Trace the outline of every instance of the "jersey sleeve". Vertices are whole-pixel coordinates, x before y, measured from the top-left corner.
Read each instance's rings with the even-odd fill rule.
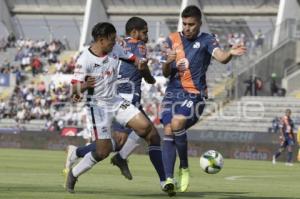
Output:
[[[82,57],[78,59],[75,66],[74,73],[72,77],[71,83],[73,84],[79,82],[84,82],[85,78],[87,74],[87,65],[82,58]]]
[[[137,44],[137,46],[134,52],[134,54],[138,57],[142,58],[146,58],[147,52],[145,43],[141,41],[140,40]]]
[[[171,37],[167,37],[163,43],[162,44],[162,50],[163,52],[160,62],[162,62],[162,63],[166,61],[167,60],[167,56],[168,50],[169,52],[172,48],[172,42],[170,38]]]
[[[207,37],[206,42],[207,46],[207,50],[209,54],[213,56],[214,50],[218,48],[220,48],[219,44],[215,37],[213,35],[209,34]]]
[[[113,49],[113,53],[115,53],[119,58],[120,59],[128,60],[130,61],[134,61],[136,58],[136,56],[132,53],[126,50],[121,46],[119,44],[115,44],[114,48]]]

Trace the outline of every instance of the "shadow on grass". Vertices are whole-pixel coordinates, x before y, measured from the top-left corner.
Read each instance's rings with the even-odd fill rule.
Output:
[[[184,193],[177,193],[176,197],[174,198],[202,198],[211,197],[221,199],[300,199],[300,198],[292,197],[283,197],[257,196],[248,196],[246,195],[250,193],[248,192],[188,192]],[[158,194],[129,194],[133,196],[140,197],[153,198],[158,197],[162,195],[161,193],[156,193]]]
[[[62,186],[56,185],[58,186],[48,185],[42,185],[38,186],[36,185],[32,185],[26,184],[28,185],[16,184],[0,184],[0,192],[33,192],[31,193],[38,192],[44,192],[42,193],[49,192],[65,192],[65,190]]]
[[[299,197],[281,197],[259,196],[247,196],[250,192],[187,192],[185,193],[177,193],[177,196],[174,198],[204,198],[209,197],[221,199],[300,199]],[[157,198],[164,197],[168,196],[166,194],[160,191],[156,193],[151,192],[139,193],[129,192],[131,191],[125,192],[115,189],[103,189],[105,190],[98,189],[98,190],[87,188],[89,189],[83,188],[78,188],[75,194],[78,195],[101,195],[106,194],[110,196],[115,196],[115,198],[123,197],[127,198],[143,198],[141,197],[148,198]],[[10,185],[4,184],[0,184],[0,193],[16,193],[20,192],[41,193],[49,193],[68,194],[62,186],[40,185],[41,186],[34,185],[8,184]]]

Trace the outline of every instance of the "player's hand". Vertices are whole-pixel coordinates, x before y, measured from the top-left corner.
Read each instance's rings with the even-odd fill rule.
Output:
[[[77,94],[72,95],[72,99],[71,97],[73,103],[77,103],[81,101],[83,98],[83,97]]]
[[[232,46],[232,48],[230,50],[230,54],[236,56],[240,56],[246,53],[247,49],[242,42],[241,44],[239,44]]]
[[[144,70],[148,69],[148,59],[144,58],[142,58],[138,60],[138,70]]]
[[[96,81],[95,77],[88,76],[86,80],[85,84],[87,88],[94,88],[96,83]]]
[[[167,58],[166,63],[169,64],[174,61],[176,60],[176,51],[175,50],[167,49]]]

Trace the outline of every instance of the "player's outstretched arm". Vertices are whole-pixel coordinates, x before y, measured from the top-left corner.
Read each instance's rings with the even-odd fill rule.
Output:
[[[149,84],[154,84],[156,81],[154,77],[152,75],[149,69],[148,64],[148,60],[146,59],[140,59],[138,65],[138,69],[140,72],[145,81]]]
[[[233,56],[240,56],[246,53],[246,48],[243,44],[239,44],[234,46],[228,51],[225,51],[219,48],[218,48],[214,51],[213,56],[215,59],[221,63],[226,64],[231,60]]]
[[[156,82],[156,80],[152,75],[149,69],[149,68],[146,69],[141,71],[141,74],[145,81],[149,84],[155,84]]]

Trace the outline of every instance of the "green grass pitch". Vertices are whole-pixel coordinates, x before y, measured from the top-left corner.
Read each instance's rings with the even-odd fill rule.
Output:
[[[141,155],[135,155],[131,156],[129,162],[133,175],[134,179],[130,182],[124,178],[116,167],[111,166],[108,159],[100,163],[89,172],[81,176],[77,185],[75,194],[66,193],[62,186],[63,180],[61,173],[64,164],[65,152],[59,151],[25,150],[7,149],[0,149],[0,199],[106,199],[128,199],[153,198],[157,199],[164,198],[168,198],[168,196],[160,190],[157,176],[147,156]],[[185,193],[178,193],[176,198],[185,199],[189,198],[212,199],[281,199],[300,198],[300,164],[296,164],[292,167],[285,166],[283,162],[273,166],[271,162],[261,161],[255,161],[235,160],[225,159],[225,165],[223,169],[219,174],[211,175],[204,173],[199,166],[199,158],[190,158],[190,164],[191,178],[189,190]]]

